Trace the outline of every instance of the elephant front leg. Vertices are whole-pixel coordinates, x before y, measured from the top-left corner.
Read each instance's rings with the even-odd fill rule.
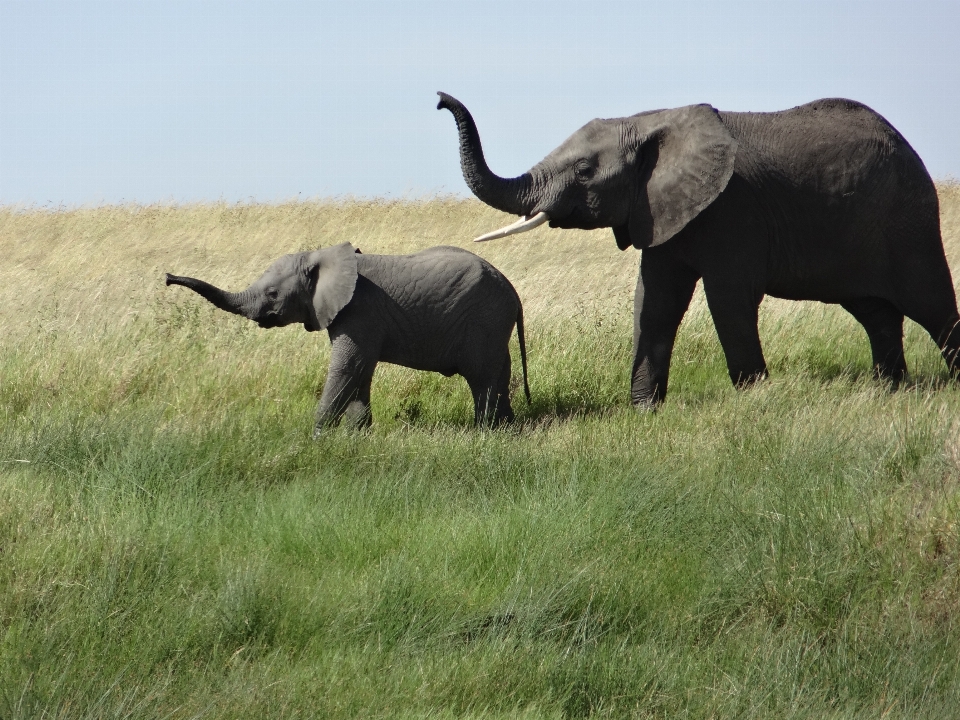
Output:
[[[342,420],[353,428],[361,428],[369,426],[372,422],[370,403],[370,389],[377,360],[362,350],[348,338],[341,336],[332,343],[330,367],[317,410],[313,437],[316,439],[327,428],[338,424]]]
[[[651,409],[663,401],[666,396],[670,364],[677,331],[690,302],[698,277],[693,271],[655,250],[645,250],[641,261],[634,301],[634,328],[633,361],[631,380],[631,403],[641,409]]]

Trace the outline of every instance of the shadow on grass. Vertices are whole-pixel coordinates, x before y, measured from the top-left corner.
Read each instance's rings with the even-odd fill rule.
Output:
[[[605,398],[587,399],[568,397],[547,397],[539,398],[534,394],[531,403],[517,412],[516,426],[542,429],[550,427],[556,424],[576,419],[589,418],[602,418],[629,406],[629,402],[626,397],[621,401],[615,402]]]
[[[784,368],[776,376],[806,378],[825,385],[836,383],[853,384],[870,384],[893,391],[940,391],[957,382],[945,368],[942,372],[931,372],[924,370],[914,373],[907,372],[907,377],[898,383],[877,376],[872,367],[867,367],[860,364],[853,365],[839,362],[820,362],[813,366],[805,367],[799,372],[788,373]]]
[[[467,432],[475,430],[489,430],[513,432],[541,431],[571,421],[586,419],[604,419],[623,412],[652,415],[665,406],[690,411],[726,402],[754,388],[762,388],[772,381],[795,381],[825,388],[834,385],[845,385],[881,389],[890,392],[937,392],[951,387],[955,382],[947,372],[919,372],[894,387],[891,382],[876,378],[872,368],[863,364],[821,360],[815,364],[780,363],[771,367],[771,378],[748,388],[734,389],[727,376],[725,368],[685,375],[679,371],[664,405],[651,409],[640,409],[630,403],[628,389],[625,385],[622,393],[615,393],[609,388],[601,388],[595,393],[586,393],[574,387],[564,388],[550,387],[544,393],[533,389],[532,399],[528,404],[521,394],[514,392],[511,399],[516,418],[513,424],[492,428],[478,428],[467,416],[456,418],[449,414],[441,418],[429,418],[419,409],[430,402],[428,395],[405,399],[392,419],[411,429],[423,431],[452,429]]]
[[[960,384],[960,376],[956,377],[952,377],[945,371],[942,373],[933,374],[924,372],[908,377],[906,381],[900,385],[899,391],[929,391],[938,392]]]

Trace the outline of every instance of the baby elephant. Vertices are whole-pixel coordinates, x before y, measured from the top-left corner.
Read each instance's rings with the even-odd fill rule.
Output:
[[[521,303],[513,286],[495,267],[468,251],[453,247],[435,247],[410,255],[399,256],[359,254],[349,242],[315,251],[286,255],[275,261],[259,279],[241,293],[229,293],[197,279],[166,274],[166,283],[187,286],[223,310],[250,318],[266,329],[301,322],[308,331],[328,330],[332,346],[329,370],[317,412],[314,436],[346,415],[351,425],[370,425],[370,384],[378,361],[450,375],[461,374],[468,382],[474,399],[475,421],[479,424],[497,424],[514,420],[509,398],[511,363],[508,345],[515,322],[518,333],[525,394],[530,402]]]

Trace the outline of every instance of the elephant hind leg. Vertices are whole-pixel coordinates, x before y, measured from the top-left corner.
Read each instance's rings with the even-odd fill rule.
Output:
[[[950,270],[943,253],[939,224],[935,203],[925,232],[916,231],[916,239],[909,246],[919,249],[914,257],[906,258],[900,263],[897,279],[896,297],[891,298],[905,316],[916,322],[927,331],[939,348],[949,370],[955,377],[960,375],[960,315],[958,311],[956,294]]]
[[[511,359],[508,351],[497,368],[492,373],[490,368],[484,368],[482,372],[466,377],[474,399],[475,421],[476,425],[491,426],[496,426],[514,421],[514,416],[509,397],[509,388],[511,376]]]
[[[879,298],[859,298],[841,304],[866,330],[871,345],[875,377],[879,379],[889,380],[896,386],[903,381],[907,374],[903,345],[903,323],[904,315],[889,301]]]
[[[960,315],[954,313],[952,317],[948,318],[940,324],[940,328],[936,333],[927,329],[938,345],[949,370],[954,377],[960,378]]]
[[[955,300],[951,302],[941,302],[938,307],[924,308],[918,311],[907,310],[905,314],[924,328],[937,344],[949,370],[956,377],[960,377],[960,315],[957,310]]]

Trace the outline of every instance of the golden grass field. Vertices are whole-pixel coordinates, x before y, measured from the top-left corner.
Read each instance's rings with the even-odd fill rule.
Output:
[[[546,333],[562,346],[577,327],[614,326],[623,343],[629,344],[639,252],[618,250],[609,230],[586,231],[539,229],[522,235],[484,243],[472,243],[472,238],[511,219],[473,199],[439,198],[419,201],[327,200],[270,205],[258,204],[130,205],[59,210],[0,208],[0,324],[3,344],[47,338],[50,348],[69,349],[81,356],[97,356],[99,371],[115,379],[117,396],[122,396],[130,377],[149,372],[151,353],[162,353],[163,339],[152,328],[193,323],[206,337],[256,333],[233,362],[253,373],[258,365],[296,359],[316,368],[321,382],[329,345],[325,337],[307,338],[298,326],[259,334],[251,322],[225,314],[188,291],[164,286],[164,272],[197,277],[229,290],[243,289],[280,255],[349,241],[366,253],[404,254],[443,243],[467,248],[498,266],[517,288],[523,303],[528,334]],[[776,340],[803,334],[811,345],[831,346],[853,335],[866,358],[870,350],[861,327],[841,308],[813,302],[796,302],[767,298],[760,308],[760,331],[776,378]],[[942,235],[956,284],[960,279],[960,184],[940,184]],[[680,331],[680,339],[706,345],[712,355],[721,356],[702,291],[699,286]],[[37,368],[46,386],[58,387],[65,365],[58,351],[44,354]],[[416,372],[385,365],[377,371],[382,383],[418,383]],[[537,376],[537,339],[533,339],[531,372]],[[906,335],[927,334],[908,320]]]
[[[366,253],[402,254],[441,244],[464,247],[488,259],[510,278],[522,298],[526,316],[534,323],[562,322],[586,311],[602,315],[630,315],[639,253],[618,251],[608,230],[588,231],[538,229],[522,236],[484,243],[472,243],[471,238],[504,223],[508,217],[474,200],[440,199],[417,201],[336,200],[281,204],[226,204],[111,206],[54,211],[10,208],[0,208],[0,327],[9,338],[36,321],[85,339],[102,328],[116,329],[153,310],[159,298],[170,296],[163,283],[165,272],[191,275],[235,291],[253,281],[278,255],[349,241]],[[960,274],[960,184],[940,184],[943,241],[956,279]],[[801,311],[801,304],[766,300],[761,316]]]

